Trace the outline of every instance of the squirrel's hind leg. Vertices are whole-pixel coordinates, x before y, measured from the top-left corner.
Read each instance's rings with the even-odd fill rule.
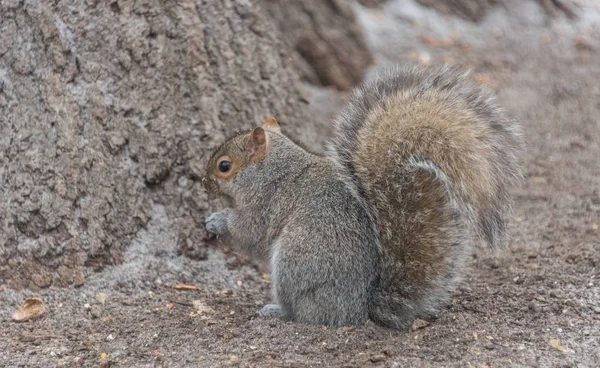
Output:
[[[286,314],[278,304],[267,304],[257,312],[257,314],[263,317],[270,318],[277,318],[281,319],[286,320],[288,319]]]

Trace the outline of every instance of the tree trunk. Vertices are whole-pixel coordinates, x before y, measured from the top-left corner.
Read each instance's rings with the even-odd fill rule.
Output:
[[[273,114],[293,136],[306,139],[302,125],[309,121],[294,71],[272,28],[255,5],[246,0],[124,1],[14,1],[0,4],[0,237],[0,282],[15,288],[41,288],[53,284],[63,285],[84,283],[86,266],[97,267],[121,262],[124,249],[152,215],[152,202],[163,204],[169,217],[177,222],[180,251],[202,259],[205,235],[202,224],[209,202],[199,181],[208,155],[228,135],[239,129],[247,129]]]
[[[362,81],[367,67],[372,63],[373,59],[354,14],[351,1],[343,0],[262,0],[261,4],[275,22],[282,37],[291,49],[295,50],[294,60],[304,79],[314,84],[329,86],[334,86],[341,90],[348,90]]]

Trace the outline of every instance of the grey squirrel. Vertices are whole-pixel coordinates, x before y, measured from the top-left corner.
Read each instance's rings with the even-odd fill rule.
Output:
[[[268,262],[271,272],[273,303],[265,306],[258,313],[303,323],[332,326],[363,325],[369,318],[377,324],[394,328],[407,328],[415,318],[427,316],[447,303],[459,280],[474,243],[478,238],[493,246],[506,245],[511,202],[508,190],[521,176],[519,161],[521,142],[519,124],[505,115],[487,91],[471,81],[468,74],[455,68],[414,68],[394,69],[356,90],[335,122],[335,134],[324,156],[310,154],[284,135],[273,117],[251,131],[233,137],[216,150],[208,163],[205,186],[210,193],[218,193],[230,201],[232,209],[214,213],[206,219],[206,231],[228,238],[231,243]]]

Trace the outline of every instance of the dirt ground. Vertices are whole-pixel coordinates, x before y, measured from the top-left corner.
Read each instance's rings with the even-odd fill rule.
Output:
[[[51,288],[38,293],[49,308],[42,318],[23,324],[12,322],[11,315],[30,292],[0,291],[0,367],[106,366],[117,367],[207,367],[236,365],[254,367],[372,367],[600,367],[600,6],[592,0],[578,2],[580,18],[576,22],[561,18],[548,22],[539,6],[529,1],[515,1],[510,14],[500,8],[475,25],[422,8],[411,1],[394,0],[381,11],[358,8],[359,16],[378,61],[376,68],[412,59],[422,63],[459,62],[472,66],[479,81],[497,89],[500,102],[524,123],[527,145],[525,159],[526,179],[521,187],[514,190],[516,209],[510,250],[497,254],[481,249],[474,254],[471,267],[448,309],[428,321],[430,325],[415,331],[395,331],[368,324],[361,328],[328,329],[259,318],[254,314],[269,297],[269,278],[250,266],[234,262],[232,256],[213,249],[207,260],[196,262],[176,254],[176,236],[162,206],[153,205],[153,219],[127,250],[124,263],[90,275],[84,287],[65,289]],[[339,107],[340,97],[333,92],[309,88],[313,110],[325,119]],[[191,291],[175,290],[175,284],[192,284],[199,289]]]

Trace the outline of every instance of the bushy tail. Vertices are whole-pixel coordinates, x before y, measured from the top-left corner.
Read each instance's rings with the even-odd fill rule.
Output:
[[[501,246],[507,243],[507,225],[510,212],[509,188],[521,175],[518,158],[521,144],[518,124],[504,115],[487,91],[470,81],[469,74],[445,67],[440,69],[410,68],[391,71],[356,91],[337,121],[336,135],[329,148],[329,153],[349,174],[371,207],[378,224],[383,255],[383,268],[379,289],[375,296],[372,318],[383,324],[398,327],[406,325],[412,317],[434,309],[448,299],[460,276],[462,265],[471,247],[473,233],[492,246]]]

